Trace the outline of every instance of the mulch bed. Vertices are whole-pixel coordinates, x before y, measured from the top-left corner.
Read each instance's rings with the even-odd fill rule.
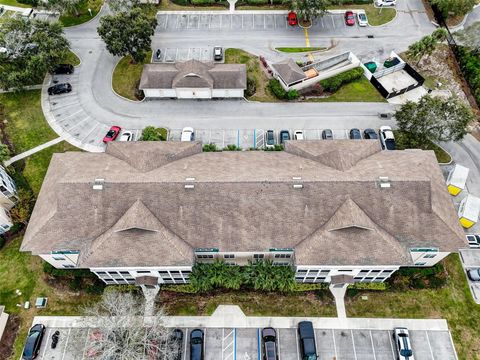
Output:
[[[16,315],[10,315],[3,335],[1,339],[0,346],[0,359],[7,359],[11,356],[15,339],[19,331],[20,325],[20,318]]]

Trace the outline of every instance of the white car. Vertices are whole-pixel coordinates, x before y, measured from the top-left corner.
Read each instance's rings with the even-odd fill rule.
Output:
[[[133,135],[132,133],[128,131],[124,131],[118,140],[119,141],[133,141]]]
[[[388,6],[396,6],[396,0],[375,0],[375,5],[379,7]]]
[[[195,137],[194,129],[191,127],[184,127],[181,134],[181,141],[184,142],[194,141]]]
[[[305,139],[304,134],[302,130],[295,130],[294,133],[294,140],[303,140]]]
[[[364,11],[360,11],[358,12],[357,13],[357,22],[359,26],[363,27],[368,26],[368,20],[365,12]]]
[[[395,150],[395,140],[393,132],[390,126],[381,126],[379,132],[380,141],[382,146],[382,149],[387,150]]]
[[[414,358],[410,340],[408,328],[403,328],[399,327],[394,329],[394,340],[396,345],[397,351],[397,358],[400,360],[414,360]]]

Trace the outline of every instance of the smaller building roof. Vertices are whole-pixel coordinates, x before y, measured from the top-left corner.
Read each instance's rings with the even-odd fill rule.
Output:
[[[246,68],[245,64],[215,64],[211,62],[203,62],[192,59],[184,62],[147,64],[144,66],[139,87],[141,89],[162,89],[185,88],[200,88],[223,89],[246,89]]]
[[[294,60],[290,58],[291,59],[284,60],[277,63],[272,64],[273,68],[281,78],[286,85],[302,80],[308,77],[307,76],[298,64],[296,64]]]

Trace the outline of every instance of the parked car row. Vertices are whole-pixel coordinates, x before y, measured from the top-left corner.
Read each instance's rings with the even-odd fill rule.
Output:
[[[345,24],[348,26],[354,26],[356,21],[360,27],[363,27],[368,26],[368,20],[365,12],[363,11],[357,11],[356,16],[356,18],[354,12],[349,10],[345,12],[344,16],[345,20]]]

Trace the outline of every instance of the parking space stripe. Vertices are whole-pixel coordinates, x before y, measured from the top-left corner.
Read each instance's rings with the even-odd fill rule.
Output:
[[[389,333],[388,336],[389,334],[388,339],[389,337],[392,353],[393,359],[396,360],[395,352],[392,340],[392,334]]]
[[[334,330],[332,328],[332,335],[334,348],[335,356],[336,360],[338,358],[336,345],[335,336]]]
[[[370,335],[371,343],[372,347],[372,351],[374,359],[375,360],[376,360],[375,348],[373,340],[372,332],[371,330],[369,331]]]
[[[425,331],[426,336],[428,345],[432,359],[433,360],[435,360],[433,353],[433,352],[429,338],[428,333],[429,332]]]
[[[281,353],[282,355],[281,348],[280,333],[280,329],[277,329],[277,341],[278,351],[279,355],[278,353],[279,360],[281,360]],[[258,360],[260,360],[261,359],[259,354]]]
[[[299,352],[300,350],[298,344],[299,344],[298,339],[298,331],[295,331],[296,344],[297,346],[296,345],[297,351],[296,350],[297,356],[297,360],[300,360],[300,356]]]
[[[73,328],[69,328],[68,335],[67,333],[67,338],[65,344],[64,350],[62,356],[62,360],[64,359],[70,336],[71,330]]]
[[[330,17],[332,21],[333,28],[336,28],[334,18],[333,16]]]
[[[234,331],[234,353],[233,351],[234,360],[236,360],[236,329],[232,330]]]
[[[82,355],[82,360],[85,358],[85,354],[87,350],[87,344],[89,336],[90,330],[90,328],[87,328],[87,332],[85,341],[83,350]]]
[[[169,28],[168,27],[168,22],[169,16],[167,13],[166,18],[165,25],[165,29]]]
[[[44,350],[42,354],[42,359],[46,358],[45,357],[45,354],[48,347],[48,340],[50,337],[51,329],[49,329],[48,332],[47,338],[47,342],[45,346]]]
[[[186,360],[187,348],[188,331],[188,328],[185,328],[185,333],[186,333],[184,345],[184,360]]]
[[[351,331],[352,340],[353,350],[354,356],[356,360],[357,360],[357,356],[356,351],[354,338],[353,331],[351,328],[350,332]]]

